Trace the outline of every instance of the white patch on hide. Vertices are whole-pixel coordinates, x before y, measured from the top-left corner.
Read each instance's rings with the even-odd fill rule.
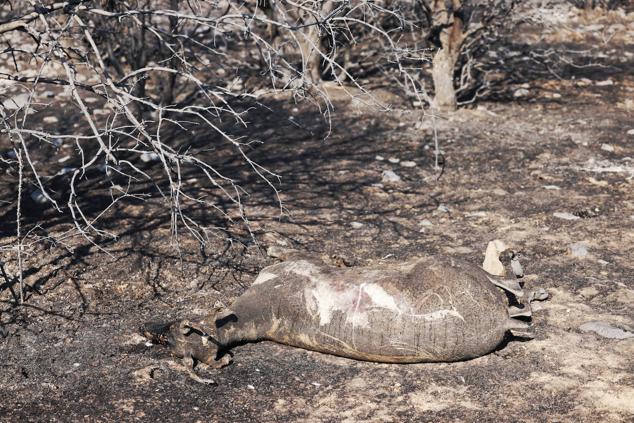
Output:
[[[311,263],[305,260],[300,260],[296,261],[290,262],[285,263],[284,270],[290,273],[294,273],[298,275],[306,277],[310,279],[318,277],[321,273],[318,267]]]
[[[252,285],[256,285],[261,284],[270,280],[278,277],[278,275],[271,273],[263,271],[262,271],[255,280],[252,284]]]
[[[329,324],[335,311],[342,311],[346,313],[350,312],[350,307],[352,303],[352,291],[338,292],[333,290],[329,284],[325,282],[318,281],[314,288],[307,288],[305,291],[305,299],[308,310],[313,316],[318,316],[320,327]]]
[[[456,317],[463,321],[465,320],[462,315],[455,310],[443,309],[442,310],[438,310],[431,313],[423,314],[413,314],[410,316],[428,321],[440,320],[444,318],[450,316]]]
[[[360,289],[368,295],[372,302],[371,308],[372,307],[384,308],[399,314],[403,313],[397,304],[393,296],[389,294],[380,286],[376,284],[368,284],[364,283],[360,285]]]

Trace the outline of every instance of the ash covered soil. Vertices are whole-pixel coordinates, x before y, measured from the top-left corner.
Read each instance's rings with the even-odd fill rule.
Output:
[[[257,244],[216,239],[203,250],[184,234],[177,249],[170,243],[169,218],[155,202],[129,203],[112,215],[111,226],[121,236],[105,246],[110,255],[78,239],[69,241],[72,250],[53,245],[36,245],[27,260],[28,301],[16,308],[7,289],[2,292],[0,355],[0,421],[507,421],[632,421],[634,417],[634,339],[613,339],[579,327],[595,320],[633,334],[634,330],[634,46],[617,40],[606,47],[614,61],[609,67],[596,67],[575,78],[531,80],[520,97],[487,102],[435,119],[445,171],[434,171],[432,120],[384,91],[375,91],[394,107],[386,114],[340,96],[332,120],[332,133],[324,139],[328,126],[312,107],[288,105],[285,112],[256,109],[250,113],[250,130],[267,139],[250,157],[282,176],[280,197],[285,207],[282,217],[275,196],[254,176],[244,175],[251,194],[244,203]],[[422,254],[447,254],[480,264],[488,241],[501,239],[521,254],[527,288],[544,287],[552,298],[535,306],[533,321],[536,337],[529,341],[511,340],[494,353],[470,361],[446,364],[391,365],[355,361],[265,342],[235,347],[233,364],[219,371],[201,369],[201,374],[216,379],[217,387],[192,381],[163,348],[147,345],[137,330],[143,322],[203,314],[218,301],[228,304],[248,287],[261,268],[276,261],[263,254],[261,246],[281,245],[328,256],[340,255],[357,265],[410,258]],[[15,273],[15,258],[6,255],[6,269]],[[401,180],[387,181],[383,172],[392,170]],[[61,223],[48,229],[52,234],[65,228]]]

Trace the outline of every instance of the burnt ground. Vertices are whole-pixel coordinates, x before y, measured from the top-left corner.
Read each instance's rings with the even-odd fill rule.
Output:
[[[8,286],[3,284],[0,350],[0,421],[534,421],[632,421],[634,417],[634,339],[609,339],[578,329],[584,322],[599,321],[634,331],[634,133],[634,79],[631,43],[614,43],[615,58],[623,59],[612,67],[583,71],[586,80],[553,78],[528,81],[528,96],[485,102],[436,119],[445,166],[442,174],[434,170],[432,118],[381,91],[394,106],[387,114],[341,98],[332,122],[332,133],[324,139],[328,126],[310,106],[289,106],[286,113],[254,109],[249,116],[252,130],[267,140],[251,153],[253,159],[281,175],[282,216],[275,197],[259,179],[245,172],[243,183],[251,189],[244,203],[257,244],[245,233],[231,243],[221,236],[202,251],[196,242],[183,235],[177,248],[170,242],[169,217],[152,201],[127,204],[111,216],[108,225],[120,235],[117,241],[105,244],[108,254],[76,238],[68,241],[70,247],[42,243],[32,246],[27,261],[28,296],[24,306],[15,306]],[[226,304],[246,289],[261,268],[275,261],[262,254],[262,246],[280,244],[321,255],[343,255],[358,266],[380,260],[401,260],[424,254],[447,254],[480,264],[487,242],[500,238],[521,254],[527,287],[546,287],[552,298],[538,305],[533,319],[537,338],[529,341],[511,340],[494,353],[470,361],[447,364],[388,365],[355,361],[265,342],[235,347],[234,364],[219,371],[208,371],[218,386],[203,385],[192,381],[161,347],[146,345],[137,328],[142,322],[203,313],[219,300]],[[584,243],[589,253],[582,258],[570,253],[572,243]],[[400,175],[400,182],[382,182],[385,169]],[[55,221],[46,230],[58,234],[68,227]],[[389,158],[416,162],[415,168],[390,163]],[[7,254],[5,268],[14,275],[16,261]],[[557,218],[554,213],[571,213],[575,220]]]

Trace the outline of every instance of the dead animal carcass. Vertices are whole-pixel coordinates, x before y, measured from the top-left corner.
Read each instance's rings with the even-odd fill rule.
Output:
[[[530,315],[530,303],[535,294],[525,295],[516,280],[504,281],[473,265],[458,260],[428,257],[397,264],[384,264],[368,267],[341,268],[330,266],[318,260],[290,260],[264,268],[248,290],[235,301],[229,309],[219,308],[205,318],[178,321],[170,324],[148,324],[143,329],[144,334],[151,339],[170,346],[177,355],[215,366],[227,364],[227,358],[219,359],[224,351],[239,343],[262,340],[268,340],[307,349],[356,359],[390,363],[443,362],[463,360],[483,355],[495,349],[509,330],[527,331],[529,324],[514,317]]]

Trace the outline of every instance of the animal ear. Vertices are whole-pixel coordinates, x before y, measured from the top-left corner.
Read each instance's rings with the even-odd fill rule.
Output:
[[[221,308],[217,313],[215,317],[215,322],[216,328],[219,328],[230,322],[234,322],[238,321],[238,317],[231,309],[227,308]]]

